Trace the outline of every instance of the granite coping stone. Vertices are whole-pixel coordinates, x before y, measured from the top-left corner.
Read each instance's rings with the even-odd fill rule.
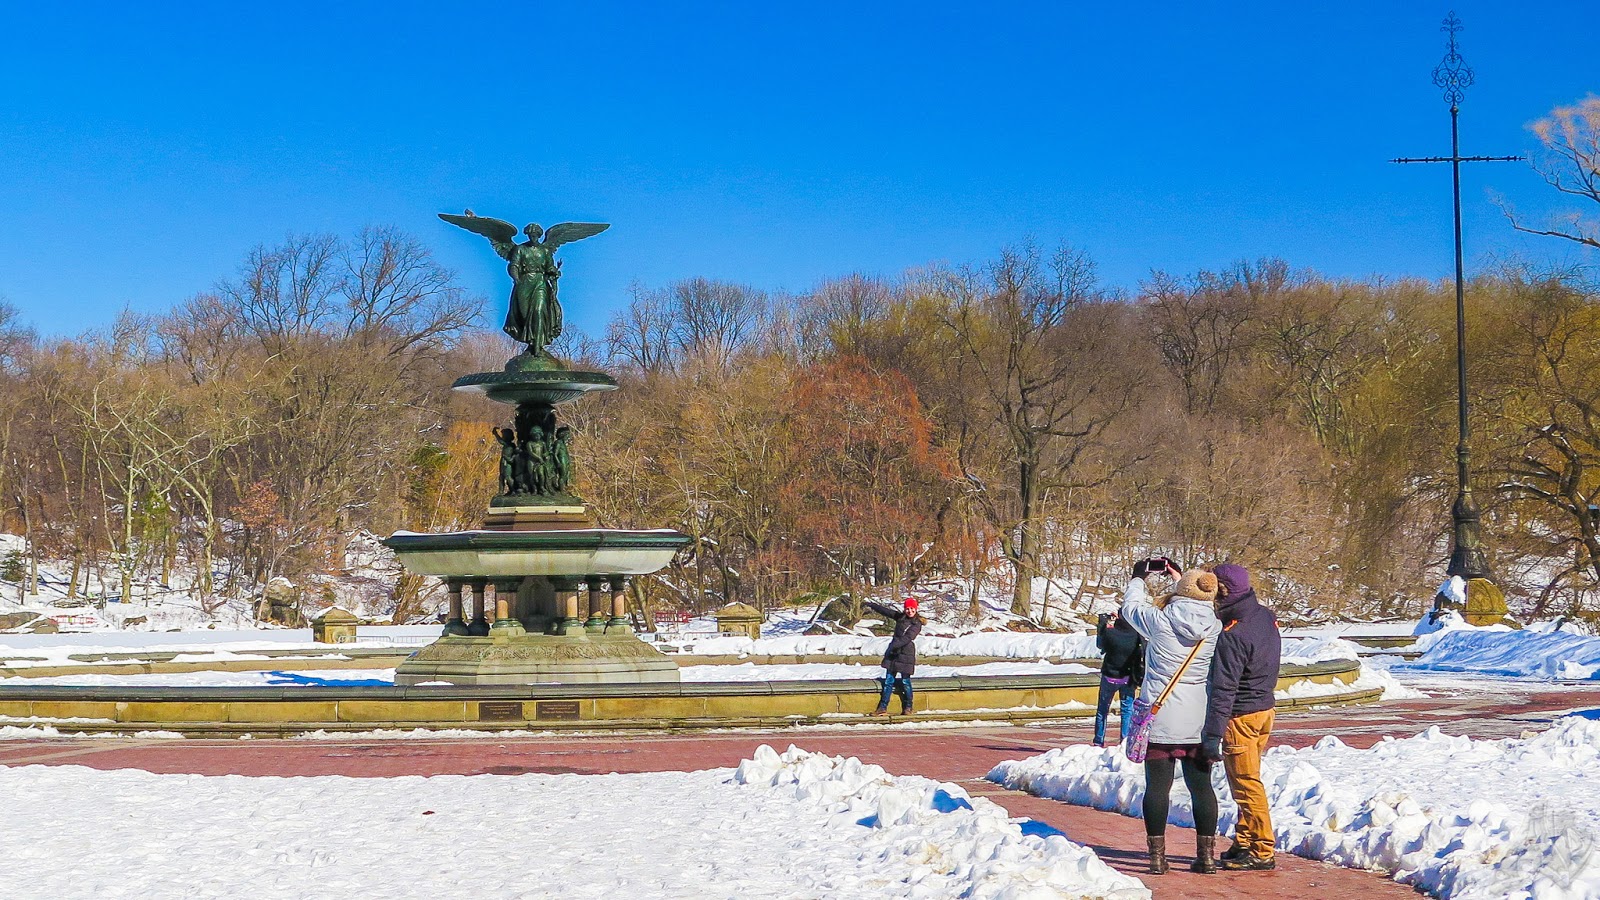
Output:
[[[828,680],[617,684],[378,686],[259,686],[237,687],[210,686],[20,685],[0,682],[0,701],[31,700],[65,700],[141,702],[186,700],[198,702],[214,701],[357,700],[477,700],[750,696],[877,691],[881,680],[874,678]],[[941,676],[917,679],[917,692],[1075,688],[1098,685],[1099,677],[1093,674],[1060,675]],[[1359,663],[1353,660],[1338,660],[1308,665],[1282,666],[1279,679],[1358,673]]]

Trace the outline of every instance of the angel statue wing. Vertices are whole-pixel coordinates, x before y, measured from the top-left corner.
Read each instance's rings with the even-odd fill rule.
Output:
[[[542,243],[549,247],[552,251],[564,244],[588,238],[598,234],[609,228],[609,223],[569,223],[556,224],[546,230]]]
[[[518,231],[514,225],[506,221],[494,218],[478,216],[469,209],[462,215],[439,214],[439,218],[449,223],[487,238],[500,256],[509,259]]]

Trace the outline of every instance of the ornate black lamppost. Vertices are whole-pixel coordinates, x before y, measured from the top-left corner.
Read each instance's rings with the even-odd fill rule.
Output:
[[[1450,163],[1452,167],[1454,211],[1457,375],[1459,440],[1456,450],[1458,482],[1458,493],[1452,508],[1452,549],[1447,572],[1469,582],[1475,579],[1492,580],[1492,574],[1482,547],[1480,514],[1470,489],[1468,401],[1466,374],[1466,340],[1464,298],[1464,271],[1462,241],[1460,165],[1465,162],[1518,161],[1522,156],[1461,156],[1459,139],[1459,105],[1466,89],[1474,83],[1474,74],[1458,52],[1457,35],[1463,28],[1460,19],[1451,11],[1441,27],[1448,35],[1447,52],[1443,60],[1433,71],[1433,81],[1450,105],[1452,153],[1447,157],[1399,158],[1391,161],[1398,163]]]

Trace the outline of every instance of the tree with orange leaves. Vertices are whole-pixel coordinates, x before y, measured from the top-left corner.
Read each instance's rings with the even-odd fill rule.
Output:
[[[905,585],[938,558],[941,515],[954,498],[955,463],[950,453],[934,443],[934,427],[909,380],[899,372],[877,370],[861,357],[844,357],[800,371],[789,389],[787,429],[794,446],[795,467],[783,492],[788,505],[794,510],[795,540],[798,550],[823,557],[854,597],[859,588]]]

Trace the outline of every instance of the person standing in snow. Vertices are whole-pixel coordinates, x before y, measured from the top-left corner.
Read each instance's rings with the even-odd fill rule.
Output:
[[[1222,855],[1223,868],[1233,870],[1269,870],[1275,868],[1275,838],[1268,799],[1261,777],[1261,763],[1274,723],[1275,691],[1279,675],[1282,640],[1276,615],[1258,601],[1245,567],[1227,563],[1214,568],[1219,585],[1217,612],[1223,624],[1210,675],[1210,696],[1202,745],[1207,760],[1222,760],[1238,810],[1238,821],[1232,847]]]
[[[1139,634],[1125,617],[1114,613],[1100,618],[1097,633],[1097,646],[1103,654],[1100,683],[1094,729],[1094,747],[1106,747],[1105,734],[1109,711],[1113,698],[1120,697],[1119,722],[1119,742],[1126,737],[1135,696],[1143,676],[1143,642]]]
[[[895,623],[894,631],[881,663],[886,672],[880,702],[872,716],[887,716],[889,702],[898,685],[902,695],[901,715],[910,715],[914,710],[911,678],[914,672],[916,659],[915,641],[922,628],[922,621],[918,614],[918,600],[914,597],[906,597],[901,611],[869,600],[866,605],[874,611]]]
[[[1156,558],[1136,563],[1120,613],[1145,640],[1144,677],[1138,699],[1153,705],[1169,685],[1174,685],[1152,721],[1145,764],[1146,786],[1143,809],[1149,854],[1149,874],[1167,873],[1165,831],[1176,768],[1181,764],[1183,777],[1192,798],[1197,852],[1190,871],[1209,875],[1216,872],[1214,849],[1218,817],[1217,800],[1210,778],[1211,763],[1203,757],[1201,743],[1207,710],[1207,683],[1217,636],[1222,628],[1214,609],[1218,581],[1213,574],[1197,569],[1185,574],[1166,558]],[[1160,600],[1152,600],[1145,580],[1149,575],[1164,573],[1180,577],[1171,594]]]

